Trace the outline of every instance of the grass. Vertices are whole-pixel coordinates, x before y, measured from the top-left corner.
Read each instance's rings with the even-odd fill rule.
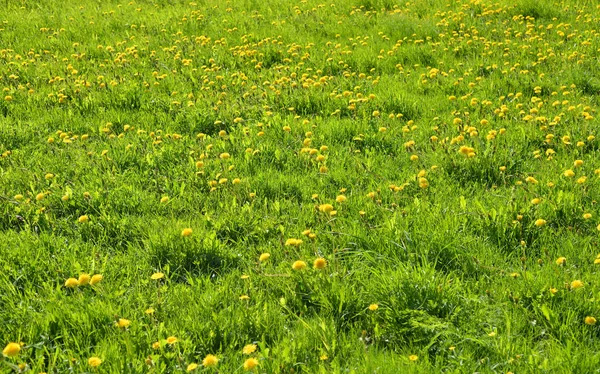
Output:
[[[598,179],[600,175],[597,110],[600,8],[592,1],[560,0],[549,2],[495,0],[394,2],[389,0],[301,1],[93,1],[69,2],[25,0],[5,3],[0,18],[0,267],[0,343],[5,347],[0,362],[0,372],[255,372],[267,373],[594,372],[600,363],[598,287]],[[312,263],[322,257],[327,262],[318,270]],[[102,276],[88,285],[85,274]],[[219,361],[211,367],[209,354]]]

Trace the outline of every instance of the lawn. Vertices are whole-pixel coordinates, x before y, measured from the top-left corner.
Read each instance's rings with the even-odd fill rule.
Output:
[[[600,272],[600,166],[598,108],[600,93],[600,8],[593,0],[299,0],[186,0],[102,1],[4,0],[0,14],[0,345],[0,373],[243,373],[532,373],[591,373],[600,366]]]

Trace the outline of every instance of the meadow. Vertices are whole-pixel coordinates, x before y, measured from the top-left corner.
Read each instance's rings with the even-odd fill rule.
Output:
[[[593,0],[272,0],[152,0],[8,1],[0,3],[0,347],[0,373],[473,373],[592,373],[600,366],[600,248],[600,176],[598,106],[600,91],[600,6]]]

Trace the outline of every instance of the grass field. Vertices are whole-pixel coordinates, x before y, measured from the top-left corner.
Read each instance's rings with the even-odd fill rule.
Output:
[[[600,166],[598,110],[600,87],[600,8],[595,0],[331,0],[61,1],[7,0],[0,3],[0,321],[0,372],[101,373],[255,372],[260,373],[470,373],[592,373],[600,366],[600,248]]]

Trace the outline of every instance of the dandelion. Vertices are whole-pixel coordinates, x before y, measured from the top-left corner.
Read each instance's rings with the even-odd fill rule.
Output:
[[[225,160],[230,158],[231,157],[230,154],[225,152],[226,153],[221,153],[219,157],[220,159]]]
[[[576,289],[581,288],[585,285],[584,284],[581,280],[575,280],[571,282],[570,287],[572,289]]]
[[[78,279],[74,278],[68,278],[65,282],[65,287],[70,288],[74,288],[80,285]]]
[[[562,265],[565,265],[566,263],[566,258],[564,257],[559,257],[558,259],[557,257],[556,264],[560,266]]]
[[[538,227],[544,226],[547,222],[546,220],[540,218],[535,221],[535,225]]]
[[[78,218],[78,222],[82,224],[85,223],[89,222],[89,217],[87,215],[83,215]]]
[[[318,208],[320,212],[326,213],[328,214],[334,210],[334,209],[333,205],[329,204],[320,204]]]
[[[88,285],[91,279],[91,277],[90,275],[86,273],[83,273],[79,275],[78,282],[80,286],[83,286]]]
[[[205,367],[213,367],[217,366],[219,359],[215,356],[211,354],[209,354],[203,359],[202,364]]]
[[[154,308],[150,307],[148,308],[143,312],[148,315],[152,315],[155,311]]]
[[[167,196],[165,196],[161,198],[160,203],[165,204],[169,202],[169,197]]]
[[[155,341],[152,345],[152,348],[156,350],[160,349],[161,344],[160,343],[158,340],[156,343]]]
[[[590,316],[586,316],[584,320],[585,324],[590,325],[595,325],[597,321],[595,317]]]
[[[191,363],[187,366],[186,371],[189,372],[193,371],[198,368],[199,365],[195,363]]]
[[[103,277],[101,274],[96,274],[91,277],[89,284],[93,286],[97,284],[101,281],[102,281]]]
[[[319,270],[323,269],[327,266],[327,262],[325,258],[318,258],[314,260],[313,266],[314,268]]]
[[[21,349],[21,345],[18,343],[11,342],[6,345],[6,347],[2,350],[4,356],[10,357],[14,357],[18,355],[20,353]]]
[[[409,358],[410,361],[414,361],[413,362],[418,360],[418,356],[416,355],[410,355]]]
[[[306,268],[307,266],[306,262],[299,260],[297,261],[295,261],[292,266],[293,270],[302,270]]]
[[[592,216],[592,214],[590,213],[585,213],[584,215],[583,213],[583,218],[586,219],[586,220],[591,218]]]
[[[171,336],[166,339],[167,344],[172,345],[178,342],[178,340],[175,336]]]
[[[259,259],[260,262],[264,262],[268,260],[270,257],[271,256],[270,253],[262,253],[259,258]]]
[[[183,228],[181,235],[184,237],[188,237],[192,235],[192,229],[190,228],[185,228],[184,230]]]
[[[120,328],[126,328],[130,326],[131,322],[130,320],[122,318],[120,318],[116,323],[115,321],[115,326],[119,327]]]
[[[151,279],[154,280],[159,280],[164,278],[164,273],[160,272],[156,272],[151,275]]]
[[[370,304],[368,308],[371,311],[376,311],[379,307],[379,305],[374,303],[372,304]]]
[[[532,184],[536,184],[539,182],[533,177],[530,176],[525,179],[525,181],[528,183]]]
[[[246,355],[249,355],[255,352],[257,348],[258,347],[254,344],[250,344],[243,347],[242,353]]]
[[[94,356],[89,358],[88,361],[89,366],[94,367],[98,367],[102,362],[103,361],[99,358]]]
[[[40,201],[45,198],[45,194],[44,193],[40,193],[36,195],[36,201]]]
[[[259,364],[258,360],[254,358],[250,358],[246,360],[243,365],[244,370],[249,371],[251,371],[256,368]]]
[[[574,162],[574,167],[579,167],[583,165],[585,163],[581,160],[577,160],[575,161]]]
[[[242,295],[238,298],[241,300],[246,301],[244,300],[248,300],[251,298],[247,295]]]
[[[346,196],[342,195],[340,195],[336,197],[336,202],[338,203],[342,203],[346,201],[347,200]]]
[[[572,177],[576,174],[572,171],[574,170],[569,169],[567,170],[562,174],[566,177]]]

